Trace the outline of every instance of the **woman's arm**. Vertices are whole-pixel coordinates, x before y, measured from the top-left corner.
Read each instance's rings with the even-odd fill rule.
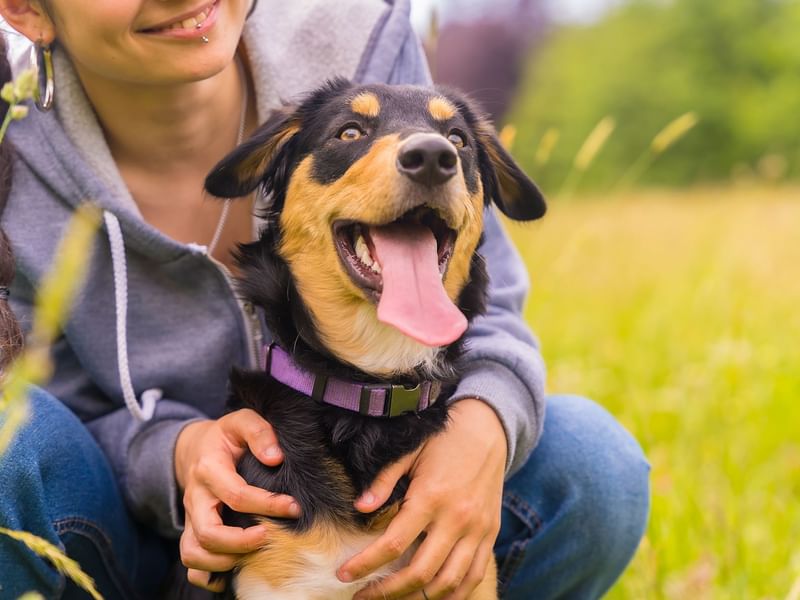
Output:
[[[56,374],[47,385],[48,391],[63,401],[78,415],[95,438],[109,460],[126,503],[139,520],[153,527],[164,537],[175,538],[181,535],[185,525],[184,488],[210,494],[237,510],[291,516],[291,498],[273,495],[259,488],[247,486],[235,472],[235,458],[207,473],[197,469],[201,457],[200,448],[223,448],[229,457],[237,457],[247,449],[267,464],[278,464],[282,459],[281,453],[267,453],[268,448],[277,447],[277,441],[268,425],[260,418],[224,417],[213,422],[202,412],[186,403],[166,398],[159,401],[152,419],[143,423],[133,418],[124,405],[99,416],[88,417],[114,405],[93,382],[72,349],[67,336],[61,335],[52,348]],[[22,323],[29,327],[31,323],[33,290],[22,273],[18,272],[11,292],[12,306]],[[219,537],[230,536],[230,532],[217,529],[209,534],[214,516],[197,508],[186,513],[195,515],[200,522],[197,528],[209,546],[216,547]],[[239,529],[241,552],[254,545],[252,539],[258,532],[241,533]],[[222,464],[226,454],[210,452]],[[177,450],[179,440],[183,440],[180,456]]]

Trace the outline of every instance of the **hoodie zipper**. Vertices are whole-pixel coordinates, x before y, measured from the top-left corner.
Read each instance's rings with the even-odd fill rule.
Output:
[[[243,319],[248,348],[248,354],[251,368],[256,369],[260,367],[260,359],[261,349],[263,345],[263,334],[260,320],[254,305],[250,302],[241,299],[236,292],[233,275],[225,265],[207,253],[206,254],[207,258],[218,268],[223,275],[229,287],[235,298]]]

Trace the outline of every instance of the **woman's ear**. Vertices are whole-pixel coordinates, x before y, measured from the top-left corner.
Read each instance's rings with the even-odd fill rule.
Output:
[[[485,188],[488,184],[487,193],[505,215],[514,220],[525,221],[541,218],[546,213],[546,203],[543,195],[537,186],[521,169],[516,162],[501,144],[492,125],[483,118],[479,118],[476,128],[476,133],[483,155],[480,160]]]
[[[273,112],[266,122],[246,141],[236,148],[217,165],[206,178],[205,187],[212,195],[223,198],[244,197],[265,181],[269,169],[284,152],[287,144],[300,129],[299,122],[293,109],[286,108]]]
[[[0,15],[12,28],[26,37],[33,42],[40,41],[46,44],[51,44],[54,40],[56,35],[54,23],[44,8],[43,4],[37,0],[0,0]]]

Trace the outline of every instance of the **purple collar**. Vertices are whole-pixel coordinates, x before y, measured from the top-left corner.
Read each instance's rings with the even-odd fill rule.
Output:
[[[372,417],[394,417],[407,413],[425,410],[435,402],[441,390],[440,382],[425,381],[412,388],[407,388],[401,385],[381,384],[364,384],[315,374],[300,367],[287,352],[274,343],[265,348],[265,371],[278,381],[289,387],[318,401]]]

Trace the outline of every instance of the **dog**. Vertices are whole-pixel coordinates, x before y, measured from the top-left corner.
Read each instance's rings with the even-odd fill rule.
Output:
[[[275,342],[266,349],[263,371],[233,370],[229,409],[252,408],[274,426],[286,460],[278,467],[267,467],[248,453],[237,468],[249,484],[295,497],[302,510],[298,521],[223,511],[225,524],[245,527],[264,522],[272,532],[265,547],[244,557],[227,577],[227,599],[350,599],[358,590],[408,564],[414,549],[370,577],[347,584],[335,578],[336,568],[380,536],[399,509],[409,481],[401,481],[386,504],[374,514],[359,514],[353,503],[384,467],[414,450],[446,427],[448,406],[444,401],[456,386],[468,322],[485,311],[488,277],[479,249],[485,208],[492,202],[510,219],[525,221],[541,218],[547,209],[542,194],[499,143],[492,125],[468,99],[453,90],[410,86],[358,85],[336,78],[311,93],[300,104],[276,111],[258,131],[217,165],[205,180],[208,193],[223,198],[247,196],[260,187],[269,203],[262,216],[266,223],[257,242],[240,246],[237,258],[241,295],[262,309]],[[493,564],[472,599],[496,598],[496,570]]]

